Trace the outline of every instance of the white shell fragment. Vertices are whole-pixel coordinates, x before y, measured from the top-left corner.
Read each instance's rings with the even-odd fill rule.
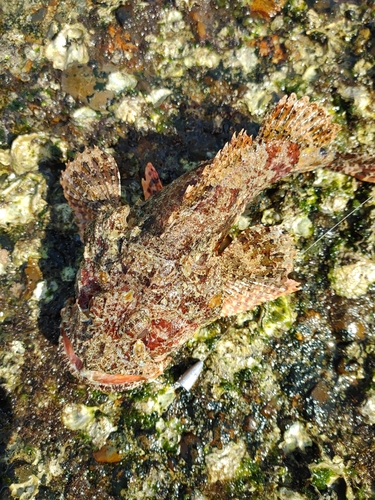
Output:
[[[212,484],[218,481],[228,481],[236,477],[238,468],[240,468],[242,459],[246,456],[246,444],[239,440],[236,442],[230,442],[221,449],[217,449],[213,448],[213,451],[205,456],[206,466],[207,464],[208,482]]]
[[[87,127],[91,125],[98,117],[98,115],[95,110],[91,109],[90,107],[84,106],[75,110],[72,114],[72,118],[75,124],[82,127]]]
[[[166,88],[159,88],[161,89],[156,89],[152,90],[148,96],[146,98],[147,101],[151,103],[154,107],[158,107],[159,106],[172,94],[171,90],[170,90]]]
[[[8,150],[0,150],[0,166],[4,166],[6,167],[10,165],[11,163],[10,151]]]
[[[22,225],[31,222],[44,210],[47,203],[45,200],[47,189],[46,181],[42,174],[38,172],[30,172],[19,178],[12,172],[3,182],[2,198],[0,202],[0,227],[5,229],[16,225]]]
[[[36,475],[31,474],[25,482],[21,483],[14,483],[9,486],[10,492],[13,498],[16,498],[24,500],[35,498],[39,491],[39,487],[40,481]]]
[[[179,386],[184,388],[185,390],[190,391],[193,386],[196,382],[202,371],[204,365],[203,361],[198,361],[198,362],[191,366],[179,379],[176,383],[176,386]]]
[[[368,418],[370,424],[373,425],[375,424],[375,394],[373,391],[369,392],[368,397],[365,403],[360,410],[362,414],[363,415]]]

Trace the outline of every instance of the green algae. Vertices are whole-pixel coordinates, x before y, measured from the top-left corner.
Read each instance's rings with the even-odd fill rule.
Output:
[[[321,467],[323,468],[316,469],[313,471],[312,478],[312,484],[317,487],[320,491],[323,491],[327,489],[327,485],[328,485],[332,477],[335,475],[334,472],[327,468]]]
[[[280,297],[274,301],[269,302],[263,306],[260,324],[261,326],[261,332],[266,335],[274,338],[281,335],[285,332],[289,330],[292,326],[296,317],[296,314],[291,306],[291,299],[285,295],[284,297]]]

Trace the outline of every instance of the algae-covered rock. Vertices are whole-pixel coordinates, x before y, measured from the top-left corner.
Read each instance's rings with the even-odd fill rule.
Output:
[[[375,262],[372,260],[363,256],[357,255],[354,263],[343,265],[337,265],[330,271],[329,276],[332,287],[338,295],[349,298],[357,298],[365,294],[370,286],[375,283]]]
[[[262,192],[240,220],[233,234],[250,226],[279,224],[294,237],[297,253],[292,278],[301,284],[298,293],[205,327],[174,358],[170,369],[155,382],[138,391],[109,395],[79,383],[68,372],[57,347],[61,309],[74,292],[74,276],[82,259],[82,246],[59,183],[62,164],[88,145],[110,150],[118,162],[125,197],[134,204],[143,199],[140,180],[149,161],[153,163],[165,185],[203,160],[211,159],[233,135],[243,129],[254,138],[268,109],[285,94],[307,95],[324,106],[341,129],[335,147],[339,155],[375,154],[374,7],[370,0],[359,2],[248,2],[196,2],[72,1],[39,3],[30,1],[2,2],[0,49],[0,300],[1,449],[3,453],[0,500],[43,498],[129,500],[140,498],[210,500],[244,499],[317,500],[324,498],[372,498],[374,493],[374,283],[374,211],[370,201],[371,185],[327,170],[296,175]],[[205,365],[196,384],[188,391],[175,383],[199,358]]]
[[[15,174],[10,174],[3,183],[3,187],[0,199],[0,227],[5,229],[12,230],[14,226],[23,225],[35,220],[35,218],[42,214],[47,205],[46,200],[47,187],[45,179],[41,173],[33,172],[18,178]]]
[[[54,155],[52,149],[54,145],[47,134],[41,133],[33,133],[19,136],[13,141],[10,153],[11,155],[11,168],[18,176],[24,173],[38,170],[38,168],[40,161],[49,158]],[[54,142],[56,143],[56,137]]]
[[[214,483],[218,481],[226,481],[234,478],[246,453],[246,448],[245,443],[240,441],[236,442],[232,442],[220,449],[213,450],[205,456],[205,459],[208,471],[208,478],[209,482]]]

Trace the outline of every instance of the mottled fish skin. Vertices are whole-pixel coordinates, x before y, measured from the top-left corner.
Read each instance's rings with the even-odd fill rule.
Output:
[[[118,171],[113,159],[98,149],[86,150],[68,164],[62,180],[65,196],[75,212],[81,236],[85,244],[84,258],[77,276],[75,300],[70,299],[62,311],[62,342],[72,373],[89,383],[107,390],[128,389],[158,377],[170,362],[170,355],[192,336],[197,329],[221,317],[233,315],[251,309],[259,304],[297,290],[298,284],[287,277],[293,267],[294,251],[291,238],[276,227],[252,227],[243,232],[234,240],[228,239],[228,233],[250,201],[272,183],[293,172],[306,171],[333,163],[333,154],[328,150],[339,128],[331,122],[325,110],[305,97],[299,100],[293,95],[281,99],[266,119],[255,141],[244,132],[236,136],[210,161],[185,174],[163,189],[152,165],[148,167],[143,187],[148,200],[135,207],[120,206]]]

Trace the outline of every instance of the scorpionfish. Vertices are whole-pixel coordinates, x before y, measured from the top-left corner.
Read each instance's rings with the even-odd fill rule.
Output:
[[[61,341],[72,373],[88,383],[110,391],[128,389],[157,378],[171,361],[171,354],[195,334],[197,329],[218,319],[250,310],[261,303],[298,290],[298,283],[287,277],[293,267],[294,250],[292,239],[278,227],[253,226],[231,238],[230,231],[250,201],[271,184],[287,175],[330,165],[335,157],[329,149],[338,129],[322,107],[305,96],[299,100],[292,94],[281,99],[267,116],[255,141],[243,131],[233,137],[211,161],[204,162],[163,188],[156,171],[151,164],[147,165],[143,185],[146,201],[131,208],[121,205],[119,171],[114,159],[96,147],[78,154],[74,161],[68,163],[61,180],[65,196],[73,210],[84,245],[84,256],[76,279],[76,298],[68,300],[62,312]],[[340,169],[362,179],[374,181],[372,164],[365,170],[351,161]]]

